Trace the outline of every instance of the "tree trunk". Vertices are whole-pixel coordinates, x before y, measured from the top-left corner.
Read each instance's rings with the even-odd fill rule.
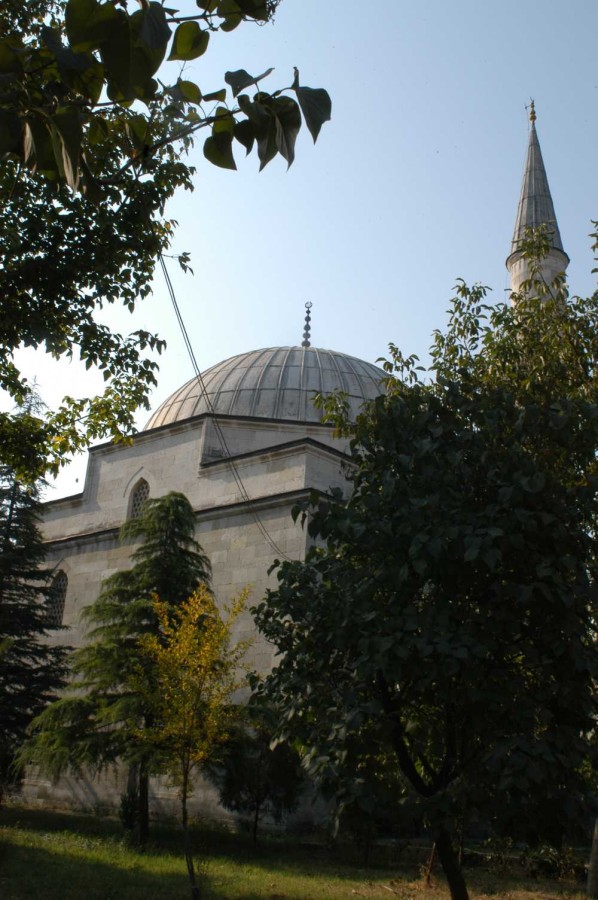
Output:
[[[431,887],[431,877],[434,864],[436,856],[437,847],[435,842],[432,844],[432,848],[430,856],[425,872],[425,881],[426,887]]]
[[[258,830],[260,810],[260,803],[256,801],[253,820],[253,826],[252,831],[253,841],[254,845],[257,845]]]
[[[469,897],[465,881],[454,850],[451,838],[449,833],[445,828],[441,828],[438,832],[436,838],[436,845],[438,856],[442,865],[448,884],[452,900],[469,900]]]
[[[142,760],[139,765],[138,798],[138,827],[139,843],[141,847],[145,846],[147,842],[149,834],[149,774],[146,760]]]
[[[189,773],[185,771],[183,774],[183,779],[181,789],[181,812],[184,842],[184,851],[186,864],[190,883],[191,893],[191,900],[200,900],[200,889],[196,878],[191,841],[188,825],[188,815],[187,804],[189,777]]]
[[[587,895],[590,900],[598,900],[598,818],[595,822],[591,852],[588,870],[587,891]]]

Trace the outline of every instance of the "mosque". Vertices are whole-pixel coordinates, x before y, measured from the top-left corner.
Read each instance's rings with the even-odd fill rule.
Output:
[[[310,537],[292,520],[291,509],[313,491],[344,486],[343,463],[347,461],[348,441],[337,437],[313,404],[314,393],[328,394],[339,389],[346,394],[352,414],[381,392],[383,373],[377,366],[335,350],[315,348],[310,345],[310,314],[308,309],[302,345],[249,351],[219,363],[173,392],[159,407],[129,445],[104,444],[91,448],[83,492],[45,504],[43,531],[49,553],[48,562],[55,570],[52,615],[53,624],[67,629],[55,632],[55,638],[77,647],[85,640],[79,614],[97,598],[102,581],[115,571],[128,568],[130,548],[119,543],[119,529],[123,522],[138,515],[144,500],[178,490],[187,496],[195,510],[197,539],[212,562],[214,592],[222,603],[248,586],[256,603],[273,582],[267,571],[275,558],[304,559]],[[518,248],[526,226],[548,225],[552,247],[543,265],[547,281],[565,270],[569,261],[562,244],[535,126],[535,112],[532,104],[528,148],[510,256],[505,260],[515,292],[527,275],[526,262]],[[111,796],[117,802],[123,786],[64,778],[57,787],[41,779],[30,778],[26,792],[29,800],[92,807]],[[257,671],[267,672],[273,663],[272,650],[264,641],[254,640],[249,663]],[[254,634],[250,614],[238,623],[238,639]],[[159,801],[159,787],[153,797]]]

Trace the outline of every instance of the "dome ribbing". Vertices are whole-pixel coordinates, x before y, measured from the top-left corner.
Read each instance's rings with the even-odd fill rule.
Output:
[[[203,381],[210,403],[206,402],[197,379],[191,379],[162,403],[145,426],[146,430],[180,421],[212,411],[220,415],[312,422],[320,422],[323,414],[313,406],[314,393],[329,394],[338,389],[346,393],[352,416],[356,415],[365,400],[372,399],[383,392],[379,382],[386,375],[382,370],[372,364],[342,353],[311,347],[275,347],[240,354],[215,365],[203,373]]]

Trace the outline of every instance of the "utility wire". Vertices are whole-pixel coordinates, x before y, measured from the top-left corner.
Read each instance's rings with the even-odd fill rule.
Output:
[[[230,468],[242,498],[246,502],[263,537],[275,553],[289,562],[291,558],[282,551],[268,531],[247,492],[241,476],[229,450],[224,433],[218,421],[218,417],[206,388],[177,300],[175,292],[162,253],[159,257],[161,266],[169,294],[190,360],[204,400],[212,416],[215,429],[224,457]]]

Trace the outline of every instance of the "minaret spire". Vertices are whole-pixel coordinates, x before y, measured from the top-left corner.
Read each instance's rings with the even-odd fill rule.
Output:
[[[529,111],[530,126],[528,147],[520,196],[510,254],[505,262],[511,277],[511,292],[518,292],[523,281],[529,278],[529,267],[520,250],[521,242],[528,227],[536,228],[543,224],[547,227],[550,241],[549,253],[540,264],[541,274],[546,283],[551,284],[556,275],[564,273],[570,261],[563,247],[535,125],[537,117],[534,100],[531,100]]]

